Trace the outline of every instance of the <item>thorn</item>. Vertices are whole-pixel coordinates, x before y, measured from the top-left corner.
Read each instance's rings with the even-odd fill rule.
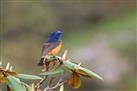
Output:
[[[2,67],[2,61],[0,61],[0,67]]]
[[[80,63],[82,62],[78,63],[78,66],[81,66],[82,63]]]
[[[11,65],[9,70],[12,71],[13,71],[13,67]]]
[[[6,66],[6,70],[9,70],[10,68],[10,63],[8,62]]]
[[[35,88],[35,84],[33,82],[32,84],[32,91],[36,91]]]
[[[64,85],[61,85],[59,91],[64,91]]]
[[[67,51],[68,50],[66,50],[63,55],[62,58],[62,60],[65,60],[66,59]]]

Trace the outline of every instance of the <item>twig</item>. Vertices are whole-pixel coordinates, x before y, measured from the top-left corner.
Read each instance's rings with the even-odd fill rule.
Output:
[[[56,77],[54,77],[50,79],[48,87],[49,86],[50,87],[51,86],[53,81],[55,78]]]
[[[55,89],[60,86],[64,84],[64,82],[63,81],[59,81],[54,87],[48,89],[54,90],[52,89]]]
[[[48,87],[43,90],[46,91],[47,91],[55,89],[59,87],[65,83],[65,81],[59,81],[56,85],[52,87]]]
[[[49,76],[44,76],[43,79],[42,79],[36,84],[36,88],[39,88],[42,84],[48,77]]]
[[[49,89],[51,87],[52,83],[55,78],[56,77],[52,78],[49,80],[49,81],[48,85],[45,90],[47,91],[51,91],[53,90]]]
[[[52,90],[57,88],[64,84],[64,83],[68,81],[65,80],[64,82],[62,78],[63,74],[61,74],[60,78],[56,85],[52,87],[48,86],[42,91],[52,91]]]

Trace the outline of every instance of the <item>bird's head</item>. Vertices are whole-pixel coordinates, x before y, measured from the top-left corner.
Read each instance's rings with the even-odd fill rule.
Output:
[[[48,42],[55,42],[61,40],[61,37],[63,32],[59,31],[61,30],[57,30],[53,32],[52,32],[48,38]]]

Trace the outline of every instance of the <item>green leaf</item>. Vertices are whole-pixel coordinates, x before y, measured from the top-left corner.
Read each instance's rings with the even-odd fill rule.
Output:
[[[55,70],[54,70],[42,73],[38,74],[41,75],[46,75],[44,76],[49,75],[55,75],[61,73],[65,72],[64,71],[64,70],[60,68]]]
[[[22,74],[17,74],[17,77],[28,80],[38,80],[43,79],[41,77],[34,75]]]
[[[22,83],[18,78],[11,76],[9,76],[5,79],[7,79],[7,85],[9,86],[12,91],[26,91],[26,89],[24,85]]]
[[[87,76],[88,77],[93,77],[97,78],[101,80],[102,80],[104,79],[97,74],[92,71],[77,64],[69,61],[63,61],[63,63],[68,69],[73,70],[74,70],[81,75],[85,77]]]
[[[76,64],[69,61],[71,60],[66,60],[68,61],[63,61],[63,63],[66,67],[70,69],[75,69],[73,68],[79,65]]]
[[[88,69],[83,67],[79,67],[79,70],[78,70],[80,74],[84,75],[84,74],[90,77],[94,77],[99,79],[102,80],[103,80],[103,78],[94,72]]]

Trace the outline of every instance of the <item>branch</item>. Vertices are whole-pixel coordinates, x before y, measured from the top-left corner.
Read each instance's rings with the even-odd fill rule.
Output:
[[[57,88],[58,87],[59,87],[65,83],[63,81],[59,81],[55,86],[51,87],[49,87],[49,86],[44,89],[44,91],[49,91]]]
[[[67,83],[66,79],[64,82],[62,78],[63,73],[60,77],[60,78],[56,85],[52,87],[48,86],[42,91],[51,91],[59,87],[65,83],[66,81]]]

